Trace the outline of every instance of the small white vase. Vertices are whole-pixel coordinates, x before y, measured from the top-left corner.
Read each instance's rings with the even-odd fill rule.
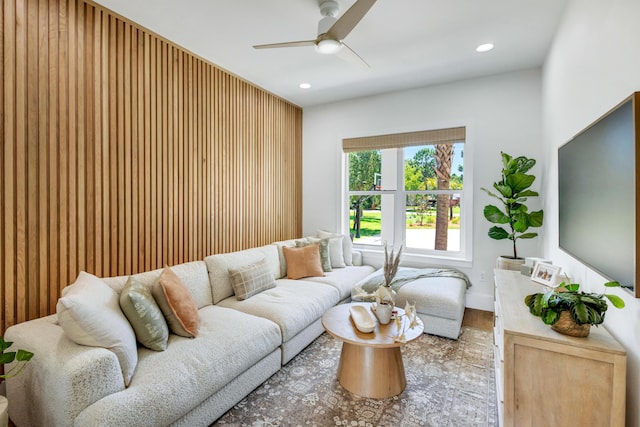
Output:
[[[9,416],[8,415],[8,401],[6,397],[2,396],[0,396],[0,427],[8,427]]]
[[[376,316],[381,324],[388,324],[391,318],[391,314],[393,309],[393,306],[389,304],[384,304],[376,303],[375,310]]]

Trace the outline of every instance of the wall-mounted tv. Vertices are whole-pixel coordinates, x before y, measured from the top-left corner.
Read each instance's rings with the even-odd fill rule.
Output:
[[[559,246],[563,250],[610,280],[616,280],[636,296],[640,296],[639,268],[639,240],[638,205],[638,163],[640,120],[640,92],[636,92],[558,149],[559,199]]]

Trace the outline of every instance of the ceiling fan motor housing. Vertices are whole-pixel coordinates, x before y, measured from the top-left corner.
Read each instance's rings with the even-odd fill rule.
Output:
[[[330,16],[326,16],[321,19],[318,24],[318,30],[317,35],[318,37],[324,34],[326,34],[333,25],[337,20],[336,18]]]

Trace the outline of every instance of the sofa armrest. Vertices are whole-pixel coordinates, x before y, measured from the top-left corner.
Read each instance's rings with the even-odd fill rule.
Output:
[[[353,250],[352,253],[352,264],[355,266],[362,266],[363,264],[363,257],[362,252],[355,250]]]
[[[23,349],[33,352],[34,356],[20,375],[7,380],[7,396],[10,402],[9,409],[11,419],[19,426],[37,426],[42,425],[71,426],[76,416],[84,409],[101,398],[125,389],[124,382],[119,363],[115,354],[107,349],[77,345],[66,337],[62,329],[57,323],[56,316],[52,315],[11,326],[5,332],[5,340],[15,342],[12,348]]]

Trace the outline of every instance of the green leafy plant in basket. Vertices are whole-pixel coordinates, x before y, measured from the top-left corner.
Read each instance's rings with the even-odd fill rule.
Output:
[[[625,304],[621,298],[614,294],[598,293],[587,293],[579,290],[580,285],[575,283],[569,284],[562,282],[557,288],[548,290],[543,293],[536,293],[526,296],[524,301],[533,315],[540,317],[545,324],[554,326],[559,320],[563,311],[569,312],[574,322],[579,325],[598,325],[603,323],[608,306],[607,299],[615,308],[623,308]],[[612,281],[604,284],[605,287],[621,287],[618,282]]]
[[[9,370],[4,372],[4,374],[0,374],[0,382],[4,380],[15,376],[21,373],[34,355],[33,353],[26,350],[20,349],[16,351],[7,351],[14,342],[8,342],[3,339],[3,337],[0,337],[0,365],[4,366],[9,363],[15,361],[19,362]]]

